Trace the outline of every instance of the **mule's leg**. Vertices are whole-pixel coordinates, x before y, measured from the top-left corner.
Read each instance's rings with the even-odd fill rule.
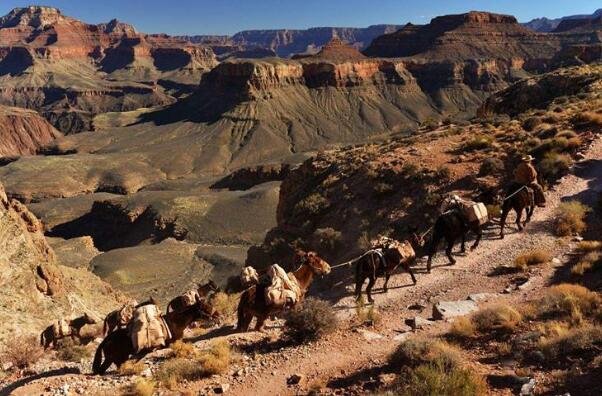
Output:
[[[482,238],[482,233],[483,235],[482,229],[481,227],[478,227],[472,231],[475,232],[476,236],[475,242],[474,243],[471,247],[471,251],[475,250],[478,246]]]
[[[362,288],[365,281],[366,277],[362,275],[363,276],[358,275],[356,279],[356,285],[355,289],[356,301],[358,301],[361,299],[362,293]]]
[[[404,265],[404,269],[409,273],[414,284],[415,286],[417,283],[417,281],[415,276],[413,272],[410,267],[409,263],[406,265]]]
[[[462,254],[466,253],[466,249],[465,245],[466,241],[466,236],[467,232],[463,232],[461,238],[462,238],[461,243],[461,252]]]
[[[383,287],[384,294],[388,292],[388,282],[390,278],[391,274],[387,272],[385,274],[385,279]]]
[[[502,212],[500,220],[500,239],[504,239],[504,231],[505,225],[510,209],[507,205],[503,205]]]
[[[429,256],[427,262],[427,273],[431,273],[431,269],[432,261],[436,254],[436,253],[440,240],[441,237],[436,233],[433,237],[429,250]]]
[[[531,221],[531,218],[534,212],[535,208],[535,206],[534,205],[527,208],[527,217],[525,223],[525,225]]]
[[[371,293],[376,281],[376,278],[372,276],[369,277],[369,282],[367,286],[366,291],[368,298],[369,303],[373,303],[374,301],[372,297]]]
[[[523,209],[521,208],[519,209],[515,209],[517,215],[516,216],[516,224],[518,228],[519,232],[523,230],[523,225],[522,227],[521,221]]]
[[[264,325],[268,315],[261,315],[257,317],[257,322],[255,328],[256,331],[260,332],[264,332]]]
[[[97,373],[103,376],[113,363],[109,358],[105,356],[105,360],[101,365]]]
[[[456,264],[456,260],[453,258],[452,251],[453,247],[455,243],[455,239],[451,239],[451,238],[447,240],[448,244],[447,248],[446,249],[446,255],[448,258],[450,262],[450,265],[454,265]]]

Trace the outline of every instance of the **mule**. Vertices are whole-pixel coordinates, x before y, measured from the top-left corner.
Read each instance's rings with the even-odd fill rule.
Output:
[[[516,224],[519,231],[522,231],[530,221],[535,209],[535,196],[532,188],[516,183],[514,183],[508,188],[507,193],[502,205],[502,212],[500,222],[500,238],[503,239],[505,235],[504,230],[508,214],[512,210],[514,210],[516,214]],[[526,220],[521,224],[522,214],[524,210],[526,213]],[[545,197],[542,197],[543,201],[542,203],[545,204]]]
[[[400,247],[389,248],[383,249],[382,256],[372,250],[363,255],[356,263],[356,281],[355,294],[358,301],[361,299],[363,283],[368,279],[368,284],[366,290],[367,297],[370,303],[374,302],[371,293],[377,278],[381,276],[385,277],[383,288],[384,292],[388,293],[388,281],[397,268],[401,267],[410,274],[412,280],[415,286],[417,282],[414,274],[409,266],[416,258],[414,247],[418,248],[423,246],[423,239],[414,232],[409,239],[401,243]]]
[[[40,335],[40,344],[45,350],[51,347],[55,347],[58,340],[68,337],[75,341],[81,342],[81,329],[86,325],[96,324],[96,320],[88,314],[85,314],[77,318],[70,320],[68,324],[69,328],[69,334],[65,334],[61,335],[56,333],[54,324],[47,327]]]
[[[201,299],[205,298],[210,294],[219,291],[219,287],[211,280],[210,280],[204,285],[199,284],[197,289],[195,298],[197,302]],[[176,297],[170,301],[167,307],[166,311],[168,312],[181,310],[188,306],[185,296],[181,295]]]
[[[103,375],[113,363],[118,368],[132,356],[139,360],[153,350],[144,350],[138,353],[134,349],[130,335],[127,328],[119,328],[105,337],[96,350],[93,362],[93,373],[97,375]],[[214,316],[213,308],[207,303],[203,301],[199,301],[183,310],[167,313],[162,316],[172,336],[167,341],[167,346],[176,341],[182,339],[186,328],[193,322],[201,320],[209,320]]]
[[[237,311],[238,315],[237,330],[243,332],[247,332],[254,317],[258,318],[257,319],[255,331],[263,331],[264,322],[268,317],[273,316],[285,309],[279,306],[268,305],[265,298],[265,290],[268,286],[261,284],[257,284],[252,286],[244,291],[241,296]],[[309,252],[297,251],[295,259],[301,264],[295,272],[287,274],[290,277],[294,277],[298,283],[301,293],[296,302],[302,301],[315,276],[325,275],[330,273],[330,265],[314,252]]]
[[[433,228],[433,234],[428,251],[427,269],[427,273],[431,272],[432,261],[435,256],[441,240],[445,239],[447,246],[445,252],[449,260],[449,265],[455,265],[456,261],[452,254],[453,247],[458,239],[461,239],[461,252],[465,254],[466,250],[465,244],[466,242],[466,235],[471,230],[476,236],[475,243],[470,247],[471,251],[477,248],[482,238],[483,225],[476,221],[467,223],[459,210],[450,210],[439,216]]]

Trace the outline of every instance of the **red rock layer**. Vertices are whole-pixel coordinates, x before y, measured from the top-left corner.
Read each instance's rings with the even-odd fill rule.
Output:
[[[50,123],[36,113],[32,111],[22,109],[0,106],[0,157],[15,157],[23,155],[35,154],[40,147],[44,146],[61,135]]]

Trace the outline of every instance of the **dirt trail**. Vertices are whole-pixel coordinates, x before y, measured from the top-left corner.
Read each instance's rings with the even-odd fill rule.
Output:
[[[353,385],[357,376],[378,376],[378,370],[369,371],[385,362],[388,355],[403,338],[411,334],[404,320],[416,316],[430,318],[432,303],[441,300],[465,300],[470,293],[502,293],[516,275],[492,275],[493,270],[500,265],[511,264],[516,256],[522,252],[535,248],[545,249],[562,262],[568,249],[567,242],[552,235],[549,230],[557,205],[564,200],[577,199],[590,205],[596,201],[598,192],[602,190],[602,139],[598,139],[589,147],[584,159],[573,168],[571,174],[563,178],[557,186],[547,193],[547,208],[537,210],[525,232],[517,233],[511,214],[505,240],[499,240],[499,226],[495,225],[486,232],[479,249],[464,256],[457,256],[459,262],[453,267],[446,266],[447,258],[440,252],[435,260],[432,275],[425,274],[425,260],[421,259],[416,267],[418,286],[412,286],[409,275],[402,272],[391,278],[389,294],[381,294],[382,280],[378,280],[374,295],[381,320],[376,328],[369,329],[353,325],[356,309],[351,285],[347,286],[347,293],[334,305],[344,322],[337,332],[314,344],[299,346],[286,346],[279,339],[279,328],[273,324],[267,334],[251,333],[226,335],[219,329],[205,336],[198,342],[204,346],[212,336],[224,337],[244,352],[228,373],[191,384],[189,389],[212,395],[217,386],[229,385],[228,394],[235,395],[264,394],[281,395],[305,394],[314,384],[325,385],[330,378],[330,387]],[[554,270],[552,266],[533,270],[529,287],[499,297],[509,301],[525,301],[545,285]],[[44,386],[36,381],[18,389],[16,394],[26,394],[75,380],[71,377],[60,376],[45,380]],[[124,377],[112,376],[94,379],[79,375],[81,383],[88,381],[98,383],[81,386],[88,392],[97,391],[103,382],[114,383]],[[294,373],[304,376],[299,385],[287,385],[287,381]],[[427,332],[442,332],[448,324],[437,321]],[[423,311],[408,308],[416,304],[423,306]],[[331,293],[343,294],[343,290],[335,290]]]
[[[368,364],[382,362],[399,342],[401,331],[407,330],[404,319],[415,316],[430,317],[432,302],[439,300],[464,299],[471,293],[501,293],[511,280],[509,276],[491,276],[492,270],[501,265],[511,265],[515,257],[524,251],[536,248],[544,249],[560,259],[567,249],[566,244],[549,232],[556,208],[562,201],[576,199],[590,205],[595,202],[598,192],[602,191],[602,138],[593,143],[585,154],[585,158],[573,167],[572,172],[561,180],[559,184],[546,193],[547,203],[546,208],[538,208],[525,232],[517,232],[513,222],[514,218],[510,215],[505,239],[499,240],[499,226],[493,226],[486,232],[479,248],[463,257],[459,255],[457,264],[452,267],[446,266],[448,260],[441,251],[435,260],[432,275],[425,274],[425,259],[420,260],[416,268],[419,284],[412,288],[409,274],[400,273],[391,278],[389,294],[380,294],[381,279],[377,284],[375,296],[377,306],[382,316],[382,323],[378,329],[371,331],[352,331],[345,329],[327,340],[309,348],[291,351],[288,359],[280,367],[277,361],[232,387],[230,393],[235,395],[256,394],[298,394],[299,388],[287,387],[287,378],[293,374],[302,374],[307,377],[305,389],[316,379],[349,373]],[[335,305],[341,317],[352,318],[356,312],[354,296],[350,295],[338,301]],[[427,308],[419,314],[407,308],[416,302]],[[519,293],[529,296],[529,288]],[[533,279],[533,288],[539,282]],[[352,284],[347,291],[352,292]]]

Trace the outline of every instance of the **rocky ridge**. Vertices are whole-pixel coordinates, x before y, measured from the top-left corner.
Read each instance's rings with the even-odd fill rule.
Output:
[[[29,155],[36,154],[39,149],[62,135],[51,125],[43,118],[33,111],[5,106],[0,106],[0,157],[11,159],[24,155]]]

